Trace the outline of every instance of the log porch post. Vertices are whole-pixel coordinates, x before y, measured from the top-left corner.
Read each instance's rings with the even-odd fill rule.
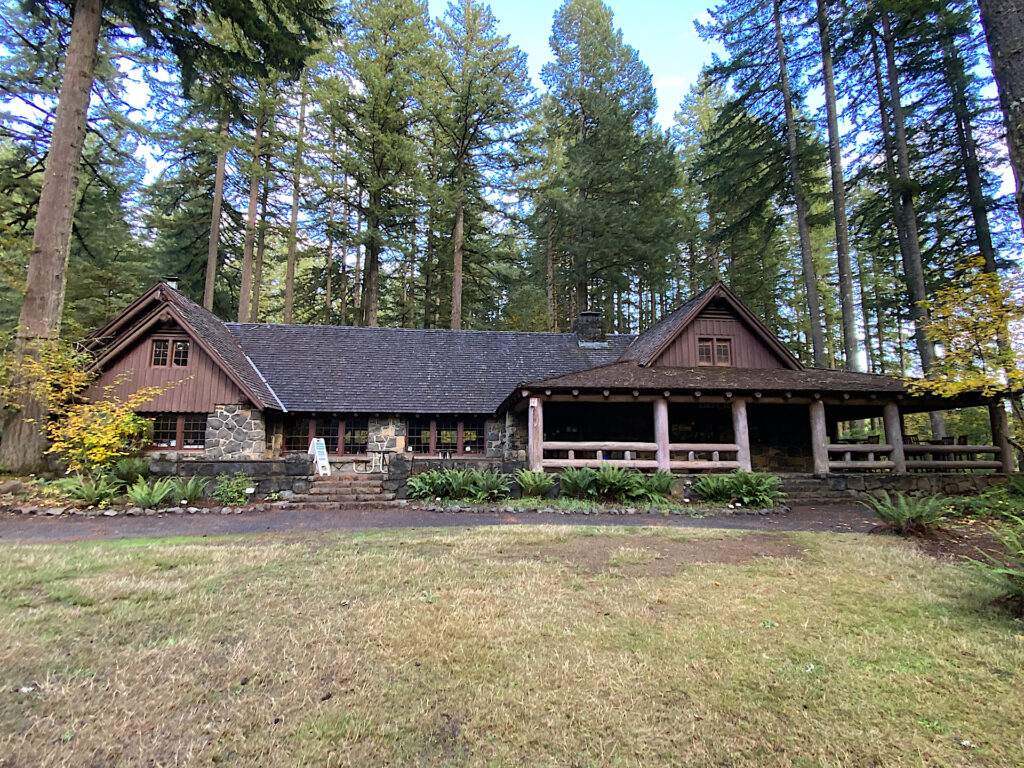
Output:
[[[534,471],[543,471],[543,401],[538,397],[531,397],[529,401],[528,416],[528,452],[529,470]]]
[[[1009,428],[1007,415],[1004,402],[1000,399],[993,401],[989,404],[990,421],[993,445],[999,448],[999,460],[1002,465],[1000,471],[1006,473],[1015,472],[1015,463],[1012,448],[1008,440]]]
[[[740,470],[750,472],[752,466],[751,459],[747,415],[747,403],[745,399],[735,398],[731,404],[734,435],[734,441],[739,447],[737,453],[737,460],[740,466]]]
[[[666,398],[660,397],[653,402],[654,416],[654,425],[656,449],[656,457],[659,471],[670,472],[671,468],[670,463],[668,402]]]
[[[814,470],[814,474],[820,476],[829,475],[828,440],[824,403],[820,400],[813,400],[810,405],[811,440]]]
[[[907,474],[907,467],[904,449],[902,426],[902,419],[898,405],[894,403],[885,403],[883,410],[884,429],[886,442],[892,445],[891,458],[894,465],[895,474]]]

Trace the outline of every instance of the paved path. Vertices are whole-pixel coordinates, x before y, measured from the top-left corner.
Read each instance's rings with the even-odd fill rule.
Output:
[[[466,527],[490,525],[551,524],[560,525],[616,525],[798,531],[866,532],[876,524],[863,507],[851,506],[797,507],[787,514],[766,516],[740,514],[698,518],[679,516],[637,515],[632,516],[481,513],[439,513],[410,508],[360,509],[283,510],[235,515],[168,515],[164,516],[93,518],[74,516],[56,518],[5,514],[0,515],[0,542],[49,541],[83,541],[131,538],[152,538],[257,534],[271,532],[287,533],[435,527]]]

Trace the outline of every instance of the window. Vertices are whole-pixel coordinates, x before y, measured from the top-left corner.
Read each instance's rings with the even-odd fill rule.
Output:
[[[163,339],[153,340],[152,366],[157,367],[162,367],[167,366],[168,362],[169,348],[169,340]]]
[[[172,362],[175,367],[185,367],[188,365],[189,351],[189,340],[177,340],[173,342],[173,357]]]
[[[705,365],[728,366],[732,365],[731,352],[731,338],[699,338],[698,343],[698,365]]]
[[[458,428],[459,422],[456,420],[437,420],[436,425],[437,434],[436,443],[436,451],[443,453],[458,453]]]
[[[324,439],[326,451],[333,454],[338,452],[340,420],[336,418],[322,418],[316,420],[316,424],[314,437]]]
[[[155,447],[168,448],[177,448],[177,414],[158,414],[153,417],[153,430],[152,445]]]
[[[409,450],[418,454],[426,454],[431,453],[431,432],[432,422],[428,419],[410,419],[407,424],[407,438]]]
[[[310,439],[310,419],[294,419],[286,422],[284,430],[284,451],[304,451],[308,450]]]
[[[143,414],[153,422],[151,447],[156,448],[195,450],[203,450],[205,446],[205,440],[207,420],[207,413],[189,413],[183,414],[169,413]]]
[[[365,454],[368,446],[368,420],[365,418],[349,417],[344,420],[344,433],[343,446],[345,454]]]
[[[483,454],[485,451],[485,432],[483,420],[465,420],[462,425],[462,448],[460,453],[465,454]]]

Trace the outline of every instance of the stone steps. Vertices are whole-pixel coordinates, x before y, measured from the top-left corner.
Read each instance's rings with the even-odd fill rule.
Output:
[[[396,501],[396,494],[382,488],[387,476],[382,473],[362,473],[345,472],[326,477],[314,477],[308,492],[289,498],[287,502],[289,509],[359,506],[390,505]]]

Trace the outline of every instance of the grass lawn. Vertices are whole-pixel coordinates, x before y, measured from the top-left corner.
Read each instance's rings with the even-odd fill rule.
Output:
[[[657,529],[521,527],[234,539],[2,546],[0,561],[0,766],[220,765],[271,766],[1011,766],[1024,764],[1024,625],[988,607],[993,594],[960,566],[938,562],[894,537],[820,534],[755,534]]]

